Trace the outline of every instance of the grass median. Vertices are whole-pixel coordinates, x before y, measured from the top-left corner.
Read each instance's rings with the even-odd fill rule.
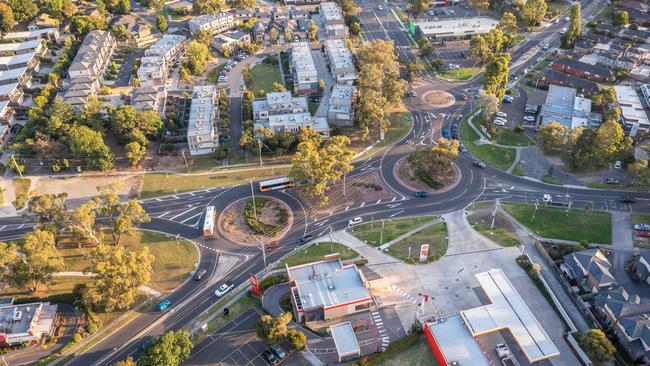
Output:
[[[295,253],[281,261],[275,268],[284,268],[285,264],[291,266],[295,266],[316,261],[323,260],[323,256],[335,253],[339,253],[342,261],[356,258],[360,255],[355,251],[339,243],[331,242],[320,242],[314,244]]]
[[[536,210],[534,205],[514,204],[503,204],[504,208],[521,223],[526,226],[536,234],[542,237],[546,238],[576,241],[586,241],[592,243],[611,244],[612,237],[611,216],[610,212],[593,211],[587,212],[583,210],[573,209],[568,212],[563,208],[545,207],[541,206]]]
[[[507,148],[493,145],[489,143],[478,144],[477,142],[480,138],[479,134],[470,126],[470,122],[466,119],[461,124],[459,131],[461,139],[465,147],[475,156],[490,165],[498,168],[504,170],[508,169],[513,163],[516,157],[516,150],[513,148]]]
[[[429,244],[428,257],[427,261],[430,262],[436,260],[445,255],[448,244],[447,227],[445,222],[433,225],[421,230],[402,240],[390,246],[386,251],[387,254],[410,263],[417,261],[419,258],[419,252],[422,244]]]
[[[408,232],[437,218],[437,216],[423,216],[419,217],[414,217],[395,219],[383,220],[383,239],[382,236],[382,222],[378,221],[366,223],[349,229],[352,234],[359,239],[373,246],[378,246],[388,242]]]

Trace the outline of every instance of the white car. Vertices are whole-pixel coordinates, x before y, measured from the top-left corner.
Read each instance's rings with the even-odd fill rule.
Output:
[[[615,161],[614,167],[616,168],[614,169],[621,169],[622,165],[622,162],[620,161]]]
[[[363,222],[362,218],[360,217],[354,217],[348,221],[348,226],[354,226],[359,224]]]
[[[569,22],[570,20],[570,19],[568,16],[564,18],[565,23],[566,22]]]
[[[378,8],[379,10],[383,10],[385,8],[381,5],[379,5]]]
[[[524,121],[529,122],[533,122],[535,121],[535,117],[533,116],[524,116],[523,119]]]
[[[562,34],[565,34],[567,32],[567,28],[561,28],[563,29],[559,32]]]
[[[508,117],[507,116],[507,114],[505,112],[499,111],[497,113],[496,111],[496,116],[504,118]]]
[[[500,126],[504,126],[506,125],[506,121],[502,120],[496,119],[494,122],[495,125]]]
[[[216,291],[215,289],[215,294],[217,297],[221,297],[223,296],[231,290],[234,286],[233,284],[229,283],[223,283]]]
[[[508,348],[505,344],[501,343],[496,345],[495,350],[499,358],[502,359],[510,356],[511,354],[510,350]]]

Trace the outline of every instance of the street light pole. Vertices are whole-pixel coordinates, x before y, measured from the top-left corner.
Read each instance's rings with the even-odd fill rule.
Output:
[[[258,149],[259,161],[261,167],[263,164],[261,154],[261,139],[259,138],[257,139],[258,145]]]
[[[255,195],[254,197],[253,179],[255,178],[251,178],[250,181],[251,192],[253,203],[253,207],[254,217],[256,221],[257,219],[256,212]]]

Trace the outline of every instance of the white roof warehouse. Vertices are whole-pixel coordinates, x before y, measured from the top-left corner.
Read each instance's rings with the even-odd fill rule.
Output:
[[[441,41],[445,40],[462,39],[469,38],[474,35],[487,33],[498,25],[498,21],[488,17],[476,17],[472,18],[464,18],[448,19],[433,21],[423,21],[411,22],[409,31],[418,38],[425,37]]]

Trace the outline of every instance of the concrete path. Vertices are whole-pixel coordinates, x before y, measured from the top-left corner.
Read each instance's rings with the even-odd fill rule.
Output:
[[[334,232],[331,234],[332,241],[342,244],[356,251],[364,258],[368,260],[368,265],[396,262],[402,262],[389,255],[385,254],[380,250],[365,243],[352,235],[345,230]],[[318,242],[329,241],[330,236],[325,236],[316,241]]]
[[[449,243],[446,256],[450,256],[474,252],[503,249],[502,247],[473,230],[471,226],[466,219],[465,211],[461,210],[443,215],[444,220],[447,224],[447,230],[449,237]]]
[[[378,247],[380,250],[384,250],[388,248],[398,242],[409,237],[414,234],[422,230],[439,223],[441,223],[444,221],[441,219],[434,219],[414,229],[409,231],[386,243]]]
[[[13,173],[10,169],[6,169],[5,172],[0,181],[0,185],[3,190],[2,195],[2,205],[0,208],[0,217],[9,217],[16,216],[17,212],[13,204],[16,198]]]
[[[631,216],[630,212],[624,211],[611,211],[612,227],[612,244],[615,249],[625,249],[630,250],[634,248],[633,243]]]

